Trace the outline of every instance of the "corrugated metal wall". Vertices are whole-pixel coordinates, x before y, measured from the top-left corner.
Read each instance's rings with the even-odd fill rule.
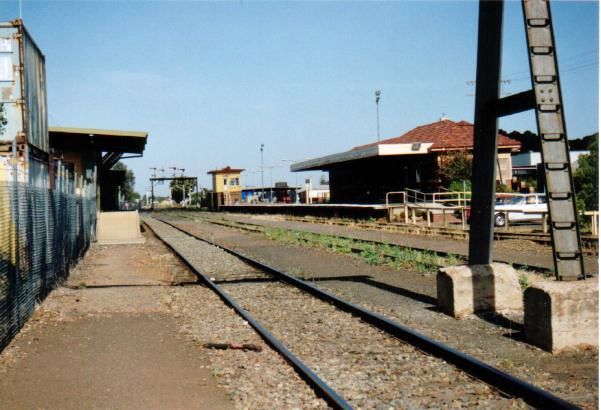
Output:
[[[6,122],[0,131],[0,141],[14,141],[23,131],[23,112],[21,108],[21,78],[18,67],[20,66],[20,47],[19,32],[18,28],[9,23],[0,23],[0,92],[2,108],[2,116]]]
[[[28,142],[43,151],[48,152],[49,148],[48,123],[46,88],[45,57],[23,27],[22,34],[23,55],[22,59],[23,67],[23,75],[25,87],[26,114],[27,120],[26,126]]]
[[[0,145],[5,146],[0,151],[0,155],[13,155],[9,145],[14,142],[25,143],[25,147],[18,145],[19,157],[23,162],[19,167],[19,173],[23,172],[31,185],[42,187],[48,187],[48,160],[42,160],[39,156],[34,158],[31,153],[34,147],[45,153],[49,152],[48,120],[46,88],[45,58],[20,21],[0,23],[0,115],[3,119],[0,123]]]

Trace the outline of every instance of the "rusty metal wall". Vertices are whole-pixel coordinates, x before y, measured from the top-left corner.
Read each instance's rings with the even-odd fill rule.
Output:
[[[7,161],[12,173],[15,155],[17,155],[17,163],[18,181],[44,188],[48,187],[48,158],[40,155],[34,156],[34,147],[46,154],[49,150],[48,123],[46,88],[45,58],[19,19],[11,22],[0,23],[0,153],[5,161],[0,161],[0,180],[13,180],[6,173]],[[15,152],[14,142],[18,144]]]
[[[21,22],[17,21],[0,23],[0,114],[7,122],[0,122],[0,142],[10,142],[14,140],[21,142],[26,142],[45,152],[49,151],[46,86],[45,58]]]
[[[27,111],[27,134],[28,142],[45,152],[49,152],[48,122],[46,88],[46,81],[45,58],[33,40],[23,27],[22,34],[23,34],[22,41],[24,51],[23,56],[23,75],[25,87],[25,96]]]
[[[0,116],[3,120],[0,123],[0,142],[11,142],[24,132],[23,125],[23,111],[20,103],[21,97],[21,78],[18,67],[20,66],[20,50],[19,29],[10,23],[0,23]]]

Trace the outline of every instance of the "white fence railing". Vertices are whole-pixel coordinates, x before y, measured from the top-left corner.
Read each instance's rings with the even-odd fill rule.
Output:
[[[467,220],[466,209],[471,201],[471,192],[450,191],[430,193],[426,193],[411,189],[407,189],[403,191],[395,191],[386,193],[386,206],[388,210],[389,222],[399,218],[402,211],[404,223],[417,224],[417,215],[422,214],[425,218],[427,226],[431,226],[435,214],[442,214],[442,222],[445,228],[448,224],[447,214],[451,214],[461,221],[462,229],[466,229]],[[510,222],[509,213],[539,214],[543,233],[548,233],[548,212],[538,210],[527,210],[521,211],[513,210],[511,211],[497,211],[505,216],[503,229],[508,230]],[[590,218],[591,235],[598,236],[599,230],[599,211],[585,211],[580,215]],[[528,196],[533,194],[509,193],[496,193],[497,199]]]

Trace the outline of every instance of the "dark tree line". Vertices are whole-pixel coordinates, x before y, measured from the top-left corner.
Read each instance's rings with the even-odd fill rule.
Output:
[[[526,152],[531,151],[540,152],[541,150],[541,144],[539,135],[528,130],[523,132],[513,131],[509,133],[501,128],[498,133],[500,134],[516,140],[522,144],[521,152]],[[568,143],[570,150],[576,150],[580,151],[589,149],[589,145],[597,138],[598,133],[597,133],[574,139],[569,139]]]

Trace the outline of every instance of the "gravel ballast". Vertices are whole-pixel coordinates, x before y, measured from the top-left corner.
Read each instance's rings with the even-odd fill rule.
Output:
[[[523,339],[522,318],[515,315],[505,318],[494,315],[473,316],[466,320],[457,320],[439,312],[437,308],[435,270],[425,273],[403,268],[369,265],[360,258],[334,253],[327,250],[288,244],[266,238],[263,234],[250,233],[198,221],[169,217],[170,222],[195,234],[226,246],[275,268],[309,280],[347,300],[384,315],[427,336],[453,347],[565,399],[585,409],[598,409],[598,348],[575,349],[554,355],[525,343]],[[544,280],[540,275],[529,275],[529,281]]]
[[[279,354],[266,345],[259,335],[232,309],[225,306],[222,300],[208,288],[199,286],[169,288],[169,296],[162,300],[173,312],[184,335],[200,346],[210,343],[231,344],[252,344],[260,348],[261,352],[236,349],[219,350],[206,348],[203,350],[211,362],[211,372],[228,392],[230,398],[238,409],[257,409],[276,408],[299,409],[327,409],[326,403],[317,396]],[[203,252],[197,252],[194,247],[195,240],[160,222],[150,219],[144,221],[159,235],[173,245],[191,250],[187,256],[196,264],[211,273],[215,281],[250,279],[266,276],[251,269],[244,263],[229,255],[216,260],[219,249],[211,246],[204,247]],[[226,272],[235,272],[229,279]]]
[[[356,408],[449,408],[474,407],[497,408],[521,408],[526,406],[523,402],[505,397],[481,382],[472,379],[463,372],[441,360],[421,353],[411,346],[391,337],[354,317],[280,282],[243,282],[240,278],[257,279],[261,274],[222,250],[187,236],[160,222],[149,218],[145,221],[160,235],[207,275],[222,283],[223,289],[235,299],[324,380]],[[190,320],[196,315],[205,315],[204,308],[193,309],[185,295],[186,290],[174,297],[174,302]],[[206,340],[192,324],[184,329],[199,340]],[[235,335],[241,338],[240,343],[253,340],[250,335]],[[228,327],[222,323],[214,321],[215,328]],[[230,276],[236,280],[231,282]]]

